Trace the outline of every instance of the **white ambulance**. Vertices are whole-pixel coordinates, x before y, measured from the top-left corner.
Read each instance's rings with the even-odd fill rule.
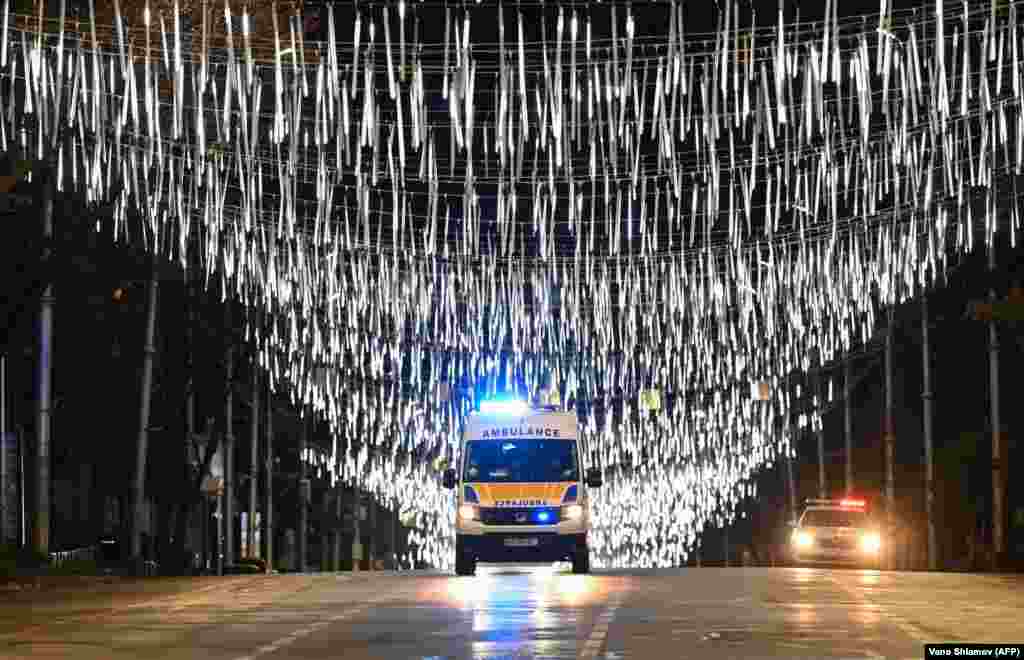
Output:
[[[575,413],[534,407],[520,401],[486,401],[467,419],[457,468],[444,472],[444,487],[457,489],[456,539],[456,575],[474,575],[478,562],[521,562],[526,563],[572,561],[573,573],[588,573],[590,569],[588,534],[590,528],[589,489],[602,486],[601,471],[595,468],[585,469]]]

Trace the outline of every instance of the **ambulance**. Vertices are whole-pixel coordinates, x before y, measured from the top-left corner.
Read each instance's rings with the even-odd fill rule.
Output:
[[[588,538],[591,522],[588,490],[602,486],[602,475],[598,468],[585,469],[575,413],[549,408],[537,408],[520,401],[485,401],[466,419],[458,466],[444,471],[443,480],[445,488],[457,490],[455,573],[461,576],[475,575],[478,562],[544,563],[570,561],[574,573],[588,573],[590,569]]]

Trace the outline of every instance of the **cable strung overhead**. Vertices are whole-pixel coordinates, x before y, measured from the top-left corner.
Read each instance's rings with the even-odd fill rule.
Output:
[[[683,560],[704,524],[723,524],[752,489],[752,476],[792,449],[781,430],[789,418],[788,376],[833,359],[871,336],[879,310],[916,294],[955,257],[1006,228],[1015,242],[1019,223],[1017,181],[1023,156],[1020,37],[1016,4],[936,1],[920,12],[896,14],[886,0],[870,18],[840,22],[837,0],[826,0],[825,21],[758,25],[728,1],[714,33],[688,36],[680,5],[357,4],[343,25],[328,6],[324,42],[307,41],[298,16],[277,11],[255,33],[245,6],[204,2],[185,29],[178,15],[145,10],[137,24],[124,20],[115,2],[114,27],[98,24],[93,13],[79,21],[2,13],[0,143],[56,164],[61,187],[82,190],[92,200],[116,200],[116,234],[183,261],[192,245],[207,284],[216,279],[263,315],[250,315],[248,330],[274,383],[330,421],[335,447],[312,459],[330,478],[358,482],[399,505],[417,528],[418,558],[443,567],[451,563],[453,500],[440,486],[435,460],[454,460],[462,419],[482,395],[512,389],[530,396],[551,395],[579,410],[591,459],[609,470],[608,487],[595,494],[597,564],[667,565]],[[661,11],[657,34],[637,35],[637,17],[647,11]],[[769,401],[751,399],[751,384],[771,384]],[[498,38],[473,43],[481,21]]]

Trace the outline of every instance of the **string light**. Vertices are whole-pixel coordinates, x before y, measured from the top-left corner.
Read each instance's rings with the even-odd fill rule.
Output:
[[[81,191],[88,201],[115,200],[115,236],[135,238],[185,264],[188,246],[197,245],[205,282],[218,281],[254,311],[245,328],[274,384],[329,422],[332,446],[306,458],[331,483],[356,483],[397,506],[413,526],[416,554],[403,559],[447,568],[452,562],[454,499],[439,483],[438,463],[456,459],[460,428],[473,397],[515,386],[532,395],[549,386],[578,409],[589,456],[608,470],[607,487],[594,493],[596,565],[669,565],[685,560],[703,526],[728,524],[757,474],[793,448],[780,430],[789,414],[786,375],[830,361],[871,338],[879,309],[907,300],[942,274],[948,260],[1020,221],[1012,181],[1024,159],[1018,10],[992,11],[989,2],[936,2],[934,13],[894,14],[884,1],[878,20],[838,21],[835,5],[823,23],[744,28],[735,4],[722,32],[691,40],[682,31],[681,4],[669,3],[667,37],[637,36],[631,8],[616,14],[612,39],[593,39],[594,15],[574,4],[542,42],[525,42],[521,25],[544,7],[447,9],[443,44],[424,42],[416,3],[401,3],[397,12],[359,9],[352,44],[306,42],[295,20],[271,40],[252,34],[247,12],[233,35],[230,8],[198,26],[199,40],[147,5],[138,34],[116,11],[116,31],[88,22],[54,25],[5,11],[0,76],[0,147],[55,159],[62,189]],[[477,10],[499,18],[500,44],[470,44],[470,26]],[[645,390],[659,390],[664,405],[653,412],[640,402]],[[751,384],[769,383],[769,401],[751,401]],[[820,418],[800,416],[799,427],[820,429]],[[327,34],[340,34],[329,11]]]

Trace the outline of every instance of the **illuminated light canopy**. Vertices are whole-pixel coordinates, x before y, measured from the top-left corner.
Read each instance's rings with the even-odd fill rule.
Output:
[[[703,527],[729,524],[743,500],[756,495],[752,479],[793,450],[782,431],[794,408],[786,384],[791,375],[832,360],[871,339],[879,313],[940,280],[949,262],[1005,230],[1015,245],[1021,215],[1015,177],[1024,167],[1020,22],[1016,3],[992,12],[989,0],[935,1],[932,11],[896,13],[886,1],[880,15],[839,20],[836,12],[818,24],[739,25],[735,8],[720,34],[684,34],[681,3],[544,5],[556,20],[538,21],[539,7],[453,6],[442,29],[425,29],[415,2],[390,12],[371,2],[357,4],[356,26],[338,25],[328,4],[327,44],[310,44],[289,21],[280,36],[252,33],[244,6],[238,30],[225,40],[230,11],[185,32],[179,20],[147,11],[137,26],[117,15],[115,26],[9,14],[0,56],[0,148],[54,164],[58,186],[95,203],[113,202],[113,233],[199,270],[195,277],[237,297],[252,310],[244,328],[273,384],[330,424],[331,446],[306,458],[333,482],[357,483],[400,509],[419,554],[405,559],[449,568],[453,560],[455,505],[433,464],[453,465],[471,400],[448,393],[508,391],[510,381],[578,408],[585,445],[605,472],[605,487],[592,492],[595,565],[673,565],[685,560]],[[637,33],[636,9],[663,12],[658,36]],[[503,43],[470,43],[482,19],[502,28]],[[546,39],[526,38],[523,25],[547,27]],[[656,409],[642,393],[659,392]]]
[[[480,402],[480,412],[484,414],[516,416],[530,413],[530,407],[525,401],[511,400],[488,400]]]

